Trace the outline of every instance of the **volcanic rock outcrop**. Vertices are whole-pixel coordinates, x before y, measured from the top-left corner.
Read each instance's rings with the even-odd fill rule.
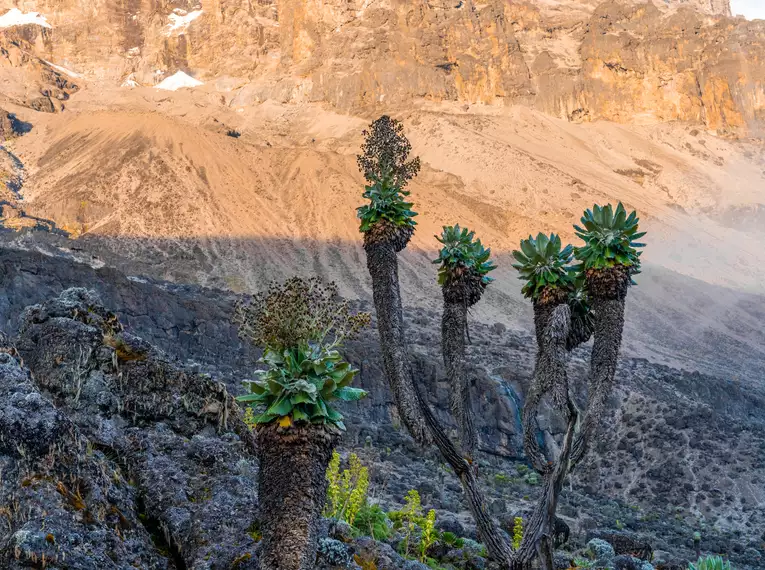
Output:
[[[254,567],[254,541],[247,531],[257,518],[256,472],[252,434],[242,421],[239,409],[225,386],[200,375],[186,372],[153,347],[124,331],[116,316],[106,311],[92,291],[71,288],[49,302],[29,307],[24,313],[16,343],[19,353],[2,354],[3,409],[0,418],[4,450],[12,455],[6,462],[2,500],[13,531],[3,551],[7,560],[43,560],[73,563],[73,556],[86,557],[90,544],[97,556],[81,568],[166,568],[170,559],[176,568],[227,568],[238,559],[240,568]],[[34,374],[34,383],[20,367],[21,357]],[[38,509],[37,519],[28,520],[28,510]],[[159,554],[152,541],[159,542]]]

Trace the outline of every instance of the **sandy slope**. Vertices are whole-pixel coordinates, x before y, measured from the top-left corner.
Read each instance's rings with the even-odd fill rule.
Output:
[[[530,316],[509,256],[521,236],[538,231],[558,231],[573,241],[571,226],[592,203],[621,200],[639,210],[650,235],[645,272],[631,299],[627,351],[668,362],[728,371],[732,363],[765,361],[765,340],[760,325],[765,303],[749,294],[762,294],[765,275],[765,237],[755,229],[733,230],[718,220],[731,208],[765,204],[765,152],[761,141],[731,142],[679,125],[628,127],[602,122],[577,126],[524,108],[464,107],[422,104],[419,108],[391,111],[404,120],[416,153],[423,157],[424,169],[411,188],[420,222],[413,243],[402,259],[402,277],[408,302],[437,308],[440,300],[434,282],[435,235],[443,224],[458,222],[476,230],[501,260],[496,283],[474,315],[479,319],[528,329]],[[371,119],[339,115],[315,106],[282,106],[268,103],[242,109],[223,107],[205,90],[161,94],[147,88],[113,93],[85,93],[62,115],[28,114],[36,129],[15,142],[14,150],[30,171],[24,191],[29,211],[72,229],[86,230],[84,242],[92,241],[139,260],[140,269],[166,278],[187,279],[243,290],[255,290],[267,280],[294,274],[318,274],[339,281],[347,295],[368,297],[369,285],[355,215],[363,183],[354,163],[362,129]],[[244,134],[238,139],[224,134],[234,128]]]

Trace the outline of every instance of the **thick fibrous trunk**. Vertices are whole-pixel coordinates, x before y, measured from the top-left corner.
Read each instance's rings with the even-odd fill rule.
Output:
[[[554,552],[554,521],[559,497],[566,479],[570,471],[570,458],[577,419],[577,412],[572,407],[570,414],[566,433],[560,455],[552,468],[545,474],[543,490],[535,509],[525,529],[522,543],[519,550],[515,552],[515,559],[520,563],[529,564],[535,557],[539,557],[543,570],[554,570],[553,556]]]
[[[414,382],[404,341],[403,317],[398,276],[397,252],[404,248],[412,231],[405,235],[389,225],[378,222],[365,236],[364,245],[367,255],[367,266],[373,281],[373,293],[385,372],[391,387],[396,405],[405,424],[414,438],[421,443],[435,441],[439,450],[461,481],[469,507],[475,519],[481,537],[491,557],[499,561],[507,562],[512,558],[511,546],[488,513],[473,467],[462,455],[449,439]]]
[[[593,295],[592,302],[595,324],[594,343],[592,351],[590,375],[588,385],[588,403],[581,429],[575,442],[571,463],[576,464],[582,459],[588,450],[606,410],[606,405],[613,388],[618,356],[621,344],[624,319],[625,297],[604,298]]]
[[[262,535],[262,544],[260,556],[260,568],[272,570],[309,570],[314,569],[322,510],[326,501],[327,486],[326,471],[334,448],[339,438],[339,433],[335,428],[318,425],[292,426],[288,428],[282,428],[275,424],[268,424],[257,428],[258,457],[260,462],[259,481],[260,527]]]
[[[423,444],[430,442],[429,433],[417,403],[414,382],[404,343],[404,325],[398,275],[397,252],[402,240],[398,239],[394,241],[382,239],[375,235],[366,234],[364,245],[367,256],[367,267],[372,278],[373,296],[377,318],[377,326],[382,349],[384,370],[390,386],[396,406],[403,422],[414,439]]]
[[[539,346],[536,368],[523,413],[524,442],[526,453],[535,469],[544,476],[543,492],[532,516],[527,524],[521,546],[515,553],[517,563],[528,563],[538,556],[544,569],[553,570],[553,524],[559,496],[570,469],[569,461],[578,414],[568,391],[568,380],[565,366],[567,358],[566,346],[570,328],[570,311],[568,305],[562,304],[551,307],[539,303],[534,305]],[[547,393],[551,393],[556,406],[568,417],[568,427],[560,454],[554,462],[548,462],[536,439],[537,415],[540,399]]]
[[[570,331],[570,311],[567,305],[552,300],[547,303],[534,302],[535,326],[538,346],[538,350],[534,375],[526,397],[522,415],[522,420],[525,452],[535,470],[544,475],[550,470],[551,466],[539,444],[536,435],[538,430],[537,415],[541,400],[546,394],[550,394],[557,409],[567,415],[569,406],[568,381],[566,369],[567,353],[566,346]]]
[[[442,351],[450,388],[450,406],[454,417],[459,427],[459,438],[463,454],[467,457],[472,457],[477,446],[477,436],[473,423],[468,379],[466,373],[466,337],[468,305],[464,302],[458,303],[445,301],[442,318]]]

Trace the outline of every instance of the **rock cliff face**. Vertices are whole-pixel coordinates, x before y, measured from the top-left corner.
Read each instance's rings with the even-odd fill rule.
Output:
[[[285,0],[245,4],[228,0],[147,3],[136,0],[115,6],[38,0],[24,5],[47,16],[51,28],[33,25],[4,28],[6,66],[16,67],[32,52],[70,75],[84,74],[84,80],[126,86],[153,85],[180,69],[209,84],[206,89],[220,92],[224,100],[240,105],[270,99],[293,102],[325,101],[340,109],[357,111],[375,106],[408,103],[418,99],[492,103],[523,103],[568,120],[608,119],[621,122],[681,120],[695,122],[725,133],[746,133],[762,121],[765,110],[765,23],[731,19],[726,0],[707,0],[646,3],[610,0],[603,3],[571,1],[555,5],[531,2],[404,2],[399,0],[336,2]],[[66,88],[57,77],[55,89],[42,88],[55,109]],[[43,62],[43,83],[50,84],[51,67]],[[49,107],[45,101],[30,98],[27,103]]]
[[[9,354],[0,353],[0,390],[4,407],[0,411],[0,459],[5,467],[0,497],[11,531],[0,534],[0,559],[4,568],[23,568],[32,562],[45,560],[62,568],[228,568],[238,559],[243,569],[255,567],[254,541],[247,533],[257,515],[256,472],[253,435],[243,424],[238,407],[223,384],[184,370],[152,346],[126,332],[115,315],[106,311],[97,296],[83,289],[70,289],[48,302],[30,307],[21,317],[17,353],[0,344]],[[20,367],[22,361],[34,374],[34,384]],[[55,402],[46,401],[40,391]]]

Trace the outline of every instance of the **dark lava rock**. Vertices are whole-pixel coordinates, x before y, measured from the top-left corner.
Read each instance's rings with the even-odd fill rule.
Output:
[[[587,541],[594,539],[599,539],[609,543],[614,549],[616,556],[622,555],[633,556],[642,560],[652,560],[653,548],[646,540],[631,533],[623,531],[614,531],[610,530],[596,529],[587,533]]]
[[[148,525],[168,538],[167,554],[178,566],[197,569],[229,568],[235,561],[242,570],[255,564],[255,540],[249,535],[257,516],[257,472],[252,434],[244,423],[236,403],[224,385],[203,375],[191,373],[139,338],[124,332],[118,318],[104,308],[96,294],[84,289],[69,289],[53,300],[27,308],[21,318],[17,346],[34,376],[37,385],[52,397],[59,411],[88,439],[91,445],[110,459],[109,472],[120,471],[121,479],[134,481],[134,507],[140,504]],[[38,444],[35,455],[41,456],[47,447]]]
[[[91,447],[76,425],[36,388],[28,371],[6,337],[0,333],[0,480],[0,510],[4,528],[0,535],[0,567],[11,570],[26,568],[88,569],[97,568],[125,570],[139,568],[162,570],[168,568],[168,560],[158,552],[140,519],[137,490],[127,483],[127,475],[100,451]]]

